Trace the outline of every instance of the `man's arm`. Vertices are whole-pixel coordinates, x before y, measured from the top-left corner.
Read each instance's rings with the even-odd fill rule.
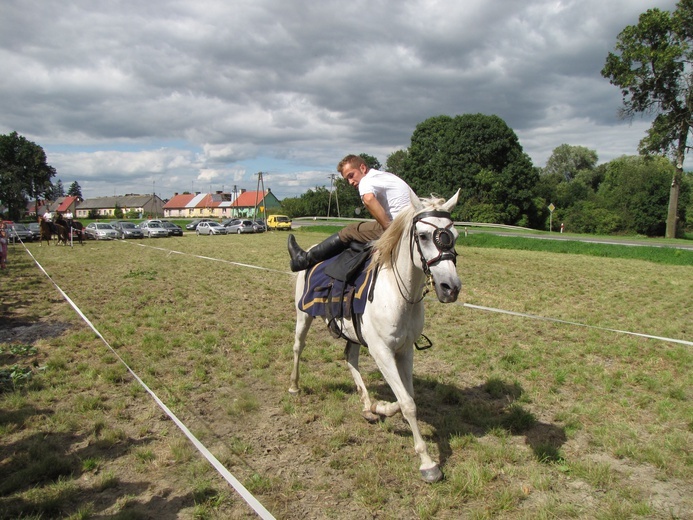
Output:
[[[362,198],[364,204],[370,213],[380,225],[381,225],[383,229],[387,229],[391,222],[387,214],[384,209],[378,201],[373,193],[365,193]]]

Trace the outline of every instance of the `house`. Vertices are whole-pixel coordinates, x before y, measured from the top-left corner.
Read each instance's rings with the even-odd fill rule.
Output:
[[[263,211],[280,208],[280,202],[269,189],[264,192],[260,191],[249,191],[241,190],[240,194],[219,192],[213,193],[180,194],[176,193],[164,206],[164,216],[168,218],[214,218],[225,219],[237,217],[244,217],[261,216]]]
[[[194,194],[188,193],[180,194],[176,193],[163,207],[164,217],[169,218],[226,218],[230,213],[228,210],[232,202],[232,194],[219,192],[213,194],[205,193],[198,193]]]
[[[75,216],[77,207],[80,203],[79,197],[71,196],[66,196],[64,197],[59,197],[54,201],[49,203],[47,211],[53,214],[58,214],[63,215],[67,213],[71,213]]]
[[[260,217],[264,211],[265,215],[281,208],[281,203],[277,197],[269,189],[264,192],[260,191],[246,191],[240,194],[232,206],[232,210],[237,213],[233,216]]]
[[[124,215],[129,212],[135,212],[142,218],[162,216],[164,203],[162,199],[156,195],[143,195],[129,194],[122,196],[99,197],[86,199],[80,203],[76,209],[75,214],[75,218],[87,218],[91,213],[101,217],[114,218],[115,214],[116,208],[121,209]]]
[[[42,199],[38,201],[38,205],[36,200],[28,200],[26,208],[26,217],[32,217],[43,216],[47,211],[48,213],[48,208],[52,201]]]

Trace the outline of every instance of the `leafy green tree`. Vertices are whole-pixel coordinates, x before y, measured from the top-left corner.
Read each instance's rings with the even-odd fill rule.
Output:
[[[602,200],[602,207],[618,214],[622,220],[623,226],[620,231],[633,232],[649,236],[663,236],[666,227],[667,207],[670,180],[675,168],[665,157],[646,158],[635,156],[625,156],[612,161],[607,165],[606,176],[599,189],[599,195]]]
[[[693,69],[690,64],[693,57],[693,0],[681,0],[673,13],[652,8],[640,15],[637,25],[628,26],[618,35],[615,52],[608,54],[602,75],[621,89],[624,105],[622,111],[624,117],[632,118],[635,114],[652,113],[657,114],[646,136],[639,144],[639,151],[643,154],[666,154],[673,158],[676,169],[671,178],[665,236],[673,239],[677,234],[678,205],[683,167],[693,114]]]
[[[81,188],[78,182],[74,181],[70,186],[67,193],[69,197],[70,196],[77,197],[81,200],[83,199]]]
[[[461,204],[456,211],[456,217],[466,220],[481,220],[505,224],[535,225],[536,215],[532,190],[537,181],[537,173],[528,156],[524,153],[516,135],[500,117],[481,114],[467,114],[454,117],[446,116],[432,117],[416,126],[400,176],[421,196],[432,194],[448,197],[461,187]]]
[[[17,131],[6,135],[0,135],[0,200],[7,206],[9,217],[15,220],[19,220],[25,210],[28,200],[36,200],[38,205],[38,198],[44,198],[45,194],[51,187],[51,179],[56,173],[55,169],[47,164],[45,152],[42,147],[17,134]]]
[[[307,216],[303,209],[303,205],[300,197],[288,197],[281,200],[281,213],[282,213],[292,218],[303,216]]]
[[[122,219],[124,216],[123,210],[121,206],[116,201],[114,208],[114,218],[118,219]]]
[[[361,218],[370,218],[368,212],[364,213],[365,209],[358,192],[358,189],[353,187],[344,179],[340,177],[335,181],[335,192],[339,198],[340,214],[345,217],[353,217],[357,216]]]
[[[688,231],[693,231],[693,173],[689,172],[684,172],[681,189],[688,195],[688,202],[684,205],[686,218],[685,229]]]
[[[364,153],[359,154],[359,155],[366,163],[369,167],[374,169],[379,170],[383,167],[382,166],[378,159],[371,155]]]
[[[386,170],[399,176],[403,170],[404,164],[408,156],[408,150],[397,150],[388,156],[386,160]]]
[[[563,176],[566,181],[570,181],[574,179],[581,170],[594,170],[598,160],[597,152],[582,146],[572,146],[567,144],[563,144],[554,149],[542,173],[545,175],[556,174]]]

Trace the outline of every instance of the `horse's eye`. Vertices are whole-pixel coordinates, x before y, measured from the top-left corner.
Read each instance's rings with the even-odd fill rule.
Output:
[[[429,237],[428,236],[426,233],[419,233],[419,239],[422,240],[428,240]]]

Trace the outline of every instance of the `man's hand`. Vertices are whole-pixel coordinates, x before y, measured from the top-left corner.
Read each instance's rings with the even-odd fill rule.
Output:
[[[370,213],[381,226],[383,229],[387,229],[391,222],[387,214],[384,209],[381,205],[376,198],[374,194],[370,193],[366,193],[362,198],[364,204]]]

